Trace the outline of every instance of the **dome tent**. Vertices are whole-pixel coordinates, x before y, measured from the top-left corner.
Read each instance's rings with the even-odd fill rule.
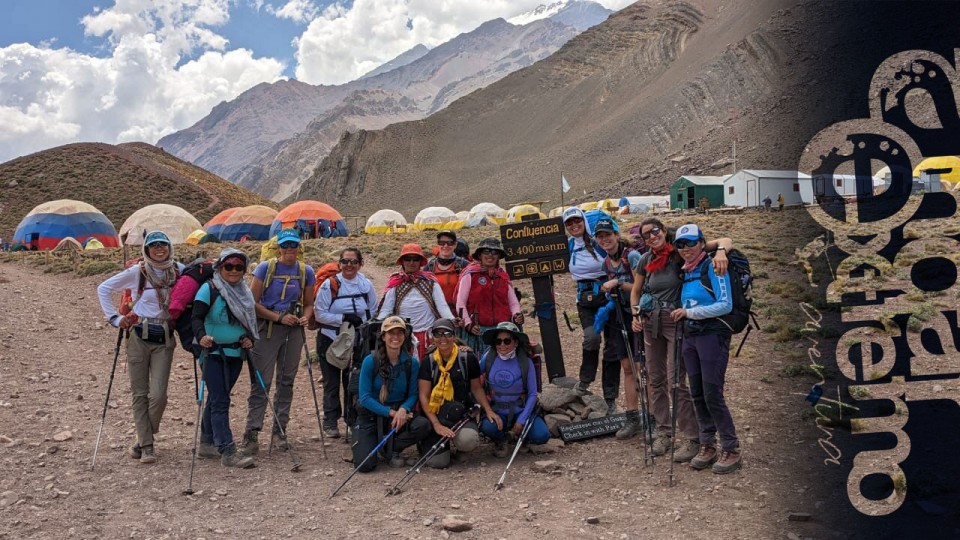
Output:
[[[579,204],[579,208],[585,212],[596,209],[597,207],[597,202],[595,201],[590,201]]]
[[[308,200],[302,200],[289,205],[277,213],[268,233],[270,237],[276,236],[282,228],[297,228],[309,238],[323,238],[343,236],[348,236],[348,230],[341,214],[329,205],[318,201]]]
[[[506,211],[496,204],[488,202],[482,202],[472,207],[469,213],[471,217],[482,215],[484,215],[497,224],[504,224],[506,221]]]
[[[550,211],[548,214],[548,217],[561,217],[563,213],[566,209],[573,208],[570,206],[558,206]]]
[[[913,176],[916,178],[920,177],[921,173],[929,169],[952,169],[951,171],[940,175],[940,180],[950,182],[951,184],[960,181],[960,157],[954,156],[938,156],[934,157],[929,157],[920,162],[913,170]]]
[[[201,238],[202,238],[208,234],[204,229],[198,229],[194,231],[185,239],[185,243],[189,245],[198,245]]]
[[[90,237],[82,243],[83,249],[86,250],[94,250],[103,249],[104,245],[98,239],[94,237]]]
[[[619,198],[610,198],[597,201],[597,208],[605,211],[609,213],[614,212],[619,208]]]
[[[78,252],[83,250],[82,244],[72,237],[65,237],[53,248],[52,252]]]
[[[451,210],[445,207],[427,207],[420,211],[415,218],[414,222],[413,229],[418,231],[431,230],[454,230],[462,228],[463,222],[457,219],[456,214]]]
[[[240,208],[234,212],[230,216],[224,223],[218,237],[222,241],[237,241],[248,235],[253,240],[263,241],[269,239],[271,226],[278,212],[271,208],[261,205],[252,205]]]
[[[203,228],[207,233],[212,234],[218,237],[223,228],[226,221],[237,211],[242,207],[233,207],[223,210],[207,222],[203,227]]]
[[[396,211],[388,209],[382,209],[377,211],[369,217],[365,225],[364,232],[368,234],[387,234],[401,232],[405,232],[407,227],[407,221],[402,214]]]
[[[201,228],[200,222],[185,210],[177,206],[164,204],[155,204],[141,208],[128,217],[120,229],[120,235],[126,245],[142,245],[145,234],[150,231],[158,230],[164,232],[170,239],[173,244],[183,244],[191,233],[197,229]]]
[[[89,238],[97,238],[105,247],[119,247],[120,240],[111,221],[95,207],[84,202],[66,199],[62,199],[41,204],[32,209],[21,221],[15,231],[12,242],[19,242],[30,248],[41,250],[54,249],[63,238],[71,237],[82,243]]]
[[[523,216],[534,214],[538,215],[540,219],[544,219],[547,217],[534,205],[524,204],[511,207],[507,213],[507,223],[517,223],[522,221]]]

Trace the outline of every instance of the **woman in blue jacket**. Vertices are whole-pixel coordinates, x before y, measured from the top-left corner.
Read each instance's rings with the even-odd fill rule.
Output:
[[[405,461],[400,455],[404,449],[423,440],[431,431],[430,422],[422,416],[412,414],[413,408],[418,398],[418,383],[419,363],[404,346],[408,330],[406,323],[398,316],[390,316],[383,321],[376,351],[364,357],[360,371],[357,424],[352,428],[356,438],[353,448],[354,463],[360,464],[391,429],[397,430],[390,442],[390,467],[404,467]],[[358,472],[369,472],[376,468],[377,460],[368,460]]]
[[[705,238],[697,225],[687,224],[676,231],[674,244],[683,260],[684,282],[681,295],[681,306],[670,314],[676,323],[685,319],[682,352],[700,431],[700,450],[690,463],[694,469],[703,469],[712,465],[713,473],[724,474],[738,470],[741,465],[740,448],[732,417],[725,401],[724,392],[725,375],[728,363],[731,330],[720,318],[733,310],[729,272],[717,277],[705,249]],[[704,271],[709,276],[710,289],[705,288],[701,276]],[[719,433],[721,449],[717,452],[716,441]]]

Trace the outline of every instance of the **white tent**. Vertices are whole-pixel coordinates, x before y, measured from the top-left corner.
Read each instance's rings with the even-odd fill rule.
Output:
[[[421,231],[433,229],[434,230],[453,230],[462,228],[464,222],[457,219],[456,214],[448,208],[444,207],[427,207],[420,211],[415,218],[413,226],[414,230]]]
[[[381,209],[370,216],[366,223],[364,231],[368,234],[386,234],[406,231],[408,223],[402,214],[396,211],[388,209]]]
[[[180,207],[164,204],[154,204],[142,208],[130,215],[120,228],[119,234],[126,245],[142,245],[144,237],[147,232],[158,230],[164,232],[170,239],[173,244],[183,244],[192,232],[203,227],[201,223],[189,213]]]
[[[506,222],[506,218],[507,212],[501,207],[493,203],[488,202],[484,202],[478,204],[471,208],[470,212],[470,216],[484,215],[491,219],[498,224],[502,224]]]

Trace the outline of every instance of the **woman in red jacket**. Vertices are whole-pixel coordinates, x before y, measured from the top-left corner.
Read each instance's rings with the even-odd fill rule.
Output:
[[[496,327],[499,323],[511,321],[518,325],[522,325],[524,320],[519,301],[516,296],[510,278],[500,265],[500,260],[507,255],[497,238],[484,238],[473,254],[474,261],[463,270],[459,281],[456,306],[458,318],[462,315],[464,328],[473,336],[479,337],[485,330]],[[478,350],[486,347],[474,347]]]

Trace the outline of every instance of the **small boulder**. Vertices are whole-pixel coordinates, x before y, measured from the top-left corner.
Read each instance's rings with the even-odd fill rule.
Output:
[[[565,376],[561,377],[556,377],[550,381],[550,384],[563,388],[572,389],[575,387],[578,381],[577,379],[570,377]]]
[[[607,405],[605,399],[601,396],[589,394],[590,395],[585,395],[580,398],[586,407],[594,411],[607,411]]]
[[[553,437],[559,437],[559,427],[562,425],[570,424],[571,422],[570,418],[564,414],[546,414],[544,420]]]
[[[461,515],[448,515],[443,518],[441,523],[444,530],[452,532],[463,532],[471,530],[473,528],[473,524],[471,521],[467,520]]]
[[[562,412],[566,405],[577,400],[578,396],[574,390],[553,385],[545,385],[542,392],[539,396],[539,401],[543,409],[549,412]]]
[[[72,440],[73,436],[72,432],[68,430],[57,433],[53,436],[53,440],[59,442],[63,442],[67,441]]]
[[[531,468],[534,472],[543,473],[551,473],[560,469],[560,466],[556,460],[544,460],[540,461],[537,461],[532,464]]]

